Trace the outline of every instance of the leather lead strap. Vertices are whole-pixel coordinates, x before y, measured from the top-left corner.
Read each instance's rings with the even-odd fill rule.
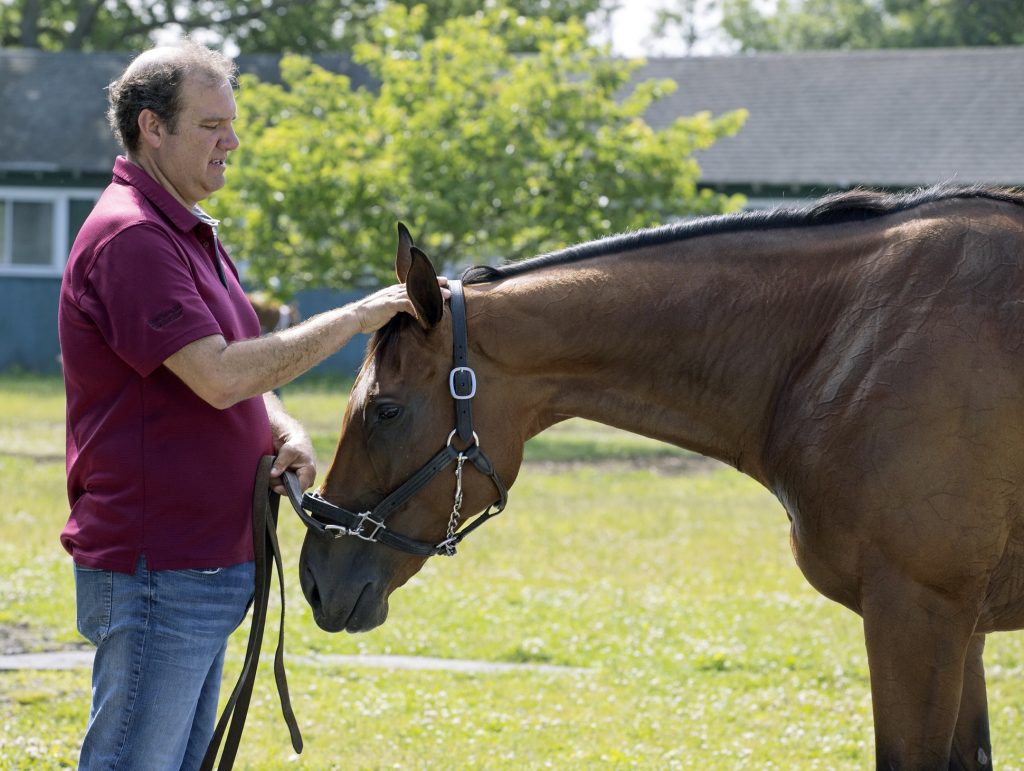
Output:
[[[455,400],[456,422],[457,435],[464,442],[469,442],[473,439],[471,399],[462,397],[471,393],[475,388],[475,375],[469,367],[468,350],[468,327],[463,288],[461,280],[450,280],[448,286],[451,294],[450,302],[453,332],[453,391],[452,395]]]
[[[201,766],[201,771],[213,771],[222,740],[225,745],[217,769],[226,771],[232,768],[239,746],[253,689],[266,622],[273,564],[277,566],[281,600],[281,612],[278,643],[275,659],[275,678],[285,720],[290,732],[293,747],[297,753],[302,751],[302,738],[291,706],[284,666],[284,640],[285,600],[281,556],[276,534],[279,496],[269,489],[270,473],[274,456],[264,456],[259,463],[253,492],[253,530],[255,565],[255,584],[252,619],[248,644],[241,673],[219,720]]]

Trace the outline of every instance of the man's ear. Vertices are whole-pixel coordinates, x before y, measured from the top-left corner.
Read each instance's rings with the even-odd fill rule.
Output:
[[[157,148],[161,145],[166,128],[161,120],[154,111],[146,109],[141,110],[137,120],[140,132],[140,141],[153,148]]]
[[[433,327],[442,319],[444,302],[434,269],[427,255],[415,246],[410,246],[410,261],[405,280],[408,295],[413,304],[419,321],[426,330]]]
[[[398,229],[398,247],[395,266],[396,275],[401,283],[406,283],[408,274],[413,260],[411,255],[411,251],[413,247],[413,240],[408,230],[404,224],[399,222],[397,227]]]

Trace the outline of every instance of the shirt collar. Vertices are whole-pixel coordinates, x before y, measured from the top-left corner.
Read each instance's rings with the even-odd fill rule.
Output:
[[[216,233],[220,225],[220,221],[214,218],[204,211],[197,203],[192,210],[192,213],[202,222],[207,225]]]
[[[114,181],[118,181],[136,188],[179,229],[184,232],[192,231],[201,221],[197,216],[183,205],[143,169],[124,156],[118,156],[113,171]]]

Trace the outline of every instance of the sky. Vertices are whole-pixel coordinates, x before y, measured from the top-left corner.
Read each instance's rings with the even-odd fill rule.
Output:
[[[680,41],[662,40],[655,42],[648,38],[657,9],[674,6],[673,0],[620,0],[620,8],[611,19],[610,30],[612,50],[615,54],[627,57],[658,56],[679,56],[687,54]],[[728,52],[728,46],[721,40],[712,39],[699,42],[691,53],[697,55],[723,54]],[[703,33],[702,37],[709,36],[714,39],[718,21],[714,13],[704,10],[700,15],[698,24]],[[608,38],[605,34],[599,37],[602,43]]]

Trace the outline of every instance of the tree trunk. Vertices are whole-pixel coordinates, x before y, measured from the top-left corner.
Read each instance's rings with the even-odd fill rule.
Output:
[[[84,41],[90,33],[102,0],[80,0],[75,25],[65,44],[65,50],[81,50]]]
[[[28,48],[39,48],[39,21],[40,13],[39,0],[24,0],[23,6],[19,44],[23,47]]]

